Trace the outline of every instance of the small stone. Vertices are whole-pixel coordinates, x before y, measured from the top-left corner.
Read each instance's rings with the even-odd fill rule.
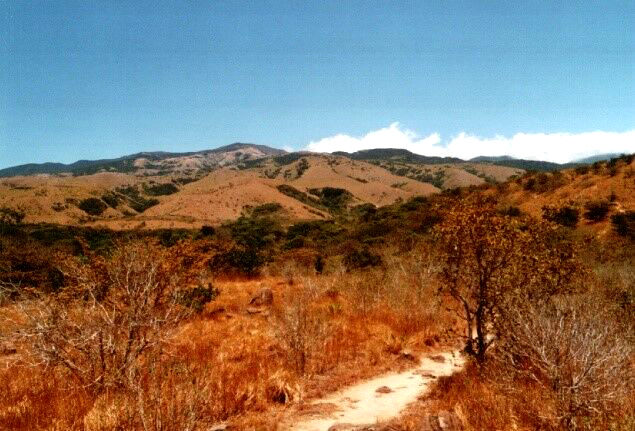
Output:
[[[394,391],[390,388],[386,386],[381,386],[383,387],[379,387],[376,391],[378,393],[382,393],[384,394],[393,392]]]

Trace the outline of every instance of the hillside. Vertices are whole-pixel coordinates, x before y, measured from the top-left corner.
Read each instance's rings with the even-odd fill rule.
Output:
[[[26,223],[40,223],[77,224],[125,229],[143,226],[150,228],[199,226],[203,224],[217,224],[237,217],[247,208],[269,203],[279,204],[288,219],[312,219],[329,217],[330,207],[314,194],[325,188],[341,189],[351,195],[345,206],[369,203],[380,206],[417,195],[428,195],[439,191],[434,186],[395,175],[375,165],[334,156],[307,155],[289,163],[286,159],[278,162],[271,158],[247,167],[243,165],[216,169],[200,179],[171,175],[155,176],[146,174],[142,176],[122,173],[101,173],[77,177],[44,175],[12,178],[0,182],[0,207],[14,208],[24,212]],[[90,198],[103,202],[102,213],[90,215],[79,207]]]
[[[520,210],[538,218],[542,217],[544,207],[552,207],[556,209],[571,208],[579,214],[579,221],[577,225],[583,229],[588,229],[603,236],[611,231],[610,219],[612,215],[635,210],[635,166],[632,155],[613,159],[605,163],[597,163],[592,166],[584,166],[551,173],[534,173],[501,185],[493,189],[497,195],[507,201],[510,205],[517,206]],[[584,215],[592,203],[605,203],[609,210],[601,220],[591,220]]]
[[[164,152],[144,152],[113,159],[92,160],[82,160],[69,164],[56,163],[28,164],[2,169],[0,169],[0,177],[24,176],[42,174],[53,174],[90,175],[101,172],[133,173],[139,175],[160,175],[171,174],[198,175],[216,168],[237,163],[269,156],[284,154],[285,151],[261,145],[238,143],[229,145],[210,150],[195,152],[178,153]]]
[[[1,170],[0,175],[9,176],[0,182],[0,206],[23,212],[25,223],[51,223],[69,225],[102,226],[117,229],[188,227],[220,223],[237,217],[250,208],[270,202],[280,205],[280,212],[287,220],[325,218],[344,207],[367,203],[383,206],[418,195],[424,196],[446,189],[504,181],[512,176],[523,174],[522,170],[503,167],[487,163],[462,162],[458,159],[424,157],[402,150],[380,149],[340,155],[317,154],[304,152],[287,153],[270,147],[248,144],[233,144],[212,150],[187,153],[170,153],[160,152],[140,153],[110,160],[81,161],[68,165],[57,164],[27,165]],[[335,203],[323,195],[325,189],[327,194],[340,193]]]

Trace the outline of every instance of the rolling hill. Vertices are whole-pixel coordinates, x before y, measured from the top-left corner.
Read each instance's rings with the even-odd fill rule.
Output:
[[[287,220],[328,218],[344,208],[366,203],[381,206],[420,195],[424,196],[459,187],[501,183],[511,178],[519,178],[526,172],[520,168],[501,165],[507,163],[525,162],[506,158],[480,158],[466,162],[459,159],[427,157],[396,149],[367,150],[354,153],[321,154],[302,152],[291,153],[264,146],[238,143],[212,150],[187,153],[152,152],[135,154],[111,160],[81,161],[68,165],[53,164],[27,165],[0,170],[0,208],[14,209],[24,213],[26,223],[49,223],[108,227],[114,229],[192,227],[216,225],[235,218],[252,208],[271,203],[276,204],[282,218]],[[510,201],[530,212],[535,212],[544,204],[566,198],[559,192],[547,200],[549,194],[533,195],[520,186],[509,183]],[[593,182],[607,190],[615,187],[602,182]],[[624,194],[630,189],[621,187],[619,192]],[[574,185],[572,190],[565,193],[570,197],[575,190]]]

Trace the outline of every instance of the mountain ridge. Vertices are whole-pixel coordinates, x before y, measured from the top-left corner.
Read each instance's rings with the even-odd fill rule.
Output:
[[[154,169],[153,173],[157,171],[174,170],[179,164],[177,159],[198,159],[183,162],[182,170],[190,172],[197,170],[208,171],[217,167],[235,163],[252,161],[269,157],[281,157],[295,160],[307,154],[319,154],[303,151],[290,152],[265,145],[238,142],[216,148],[189,152],[152,151],[135,153],[114,158],[91,160],[82,159],[69,164],[53,162],[23,164],[0,169],[0,178],[46,174],[71,174],[77,176],[94,174],[100,172],[113,172],[132,173],[140,170],[144,172]],[[376,148],[351,152],[341,151],[333,152],[332,155],[345,157],[352,160],[367,161],[379,160],[395,162],[434,165],[464,163],[486,163],[506,167],[538,171],[554,171],[610,159],[617,154],[605,154],[593,156],[562,164],[547,161],[519,159],[508,155],[494,156],[480,156],[465,160],[455,157],[428,156],[417,154],[405,149],[393,148]],[[229,155],[223,158],[223,154]],[[230,159],[233,154],[234,160]]]
[[[144,159],[154,161],[160,161],[172,158],[178,158],[210,155],[228,152],[235,152],[250,148],[259,151],[266,156],[282,155],[288,153],[283,150],[263,145],[238,142],[216,148],[190,152],[172,152],[160,151],[140,152],[115,158],[88,160],[82,159],[68,164],[53,162],[23,164],[0,169],[0,178],[46,174],[56,174],[69,173],[75,175],[89,175],[102,171],[131,172],[137,169],[134,165],[135,160]]]

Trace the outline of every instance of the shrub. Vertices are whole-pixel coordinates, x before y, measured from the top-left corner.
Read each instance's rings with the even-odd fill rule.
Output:
[[[144,185],[144,192],[149,195],[154,196],[160,196],[173,194],[179,191],[178,187],[173,183],[164,183],[162,184]]]
[[[270,215],[282,210],[282,205],[275,203],[266,203],[255,207],[250,210],[251,216],[256,217],[260,217]]]
[[[617,233],[622,236],[628,237],[631,239],[635,239],[635,211],[627,211],[627,212],[616,214],[611,217],[611,221],[614,228]]]
[[[305,171],[309,169],[309,164],[306,158],[302,158],[296,167],[297,175],[298,178],[302,176],[303,175]]]
[[[582,166],[578,166],[575,168],[575,172],[580,175],[583,175],[588,173],[590,169],[588,165],[580,165]]]
[[[314,268],[317,274],[321,274],[323,272],[325,264],[324,259],[321,255],[317,255],[314,264]]]
[[[357,217],[365,222],[369,221],[377,212],[377,209],[375,205],[371,203],[366,203],[364,204],[357,205],[351,208],[351,214]]]
[[[159,239],[161,244],[165,247],[171,247],[188,236],[189,232],[183,229],[170,229],[166,230],[159,231]]]
[[[251,276],[257,274],[259,270],[267,261],[267,260],[264,254],[255,249],[251,248],[234,247],[228,251],[217,255],[211,260],[210,265],[211,269],[234,269],[246,275]]]
[[[556,293],[566,293],[582,271],[580,262],[576,259],[576,247],[572,242],[555,240],[553,230],[548,226],[500,216],[491,204],[478,201],[470,206],[460,205],[449,212],[444,221],[437,229],[438,249],[443,267],[441,275],[443,281],[442,290],[454,299],[457,314],[466,322],[466,353],[473,355],[480,364],[485,360],[485,353],[495,338],[488,337],[487,332],[492,331],[498,335],[506,332],[506,315],[520,304],[542,300]]]
[[[149,208],[158,204],[159,204],[159,200],[152,198],[148,199],[141,197],[139,199],[130,201],[129,205],[131,208],[139,213],[143,212]]]
[[[108,194],[103,195],[101,198],[107,205],[113,208],[117,208],[117,207],[119,203],[119,199],[116,195],[108,193]]]
[[[527,179],[523,186],[524,190],[538,193],[542,193],[554,190],[565,184],[565,179],[563,173],[556,171],[550,174],[544,173],[539,173]]]
[[[595,174],[596,172],[596,174],[600,173],[604,166],[605,165],[604,162],[600,161],[597,161],[592,164],[592,168]]]
[[[276,240],[282,236],[282,230],[276,221],[268,217],[249,217],[241,216],[235,221],[223,225],[230,230],[232,238],[241,246],[247,248],[251,248],[258,250],[273,244]]]
[[[586,219],[595,222],[601,221],[605,219],[610,209],[610,203],[602,200],[603,201],[596,201],[588,202],[585,206],[585,211],[584,215]]]
[[[214,235],[216,231],[214,227],[212,226],[207,225],[203,225],[200,231],[201,235],[206,236],[212,236]]]
[[[285,184],[281,184],[277,186],[277,190],[281,193],[313,207],[323,210],[325,209],[323,205],[319,202],[319,200],[297,189],[292,186]]]
[[[509,205],[499,210],[499,214],[510,217],[517,217],[521,215],[522,213],[519,207],[513,205]]]
[[[382,260],[380,256],[371,252],[365,248],[361,250],[355,250],[347,254],[344,258],[344,263],[347,269],[351,270],[377,266],[381,264]]]
[[[287,241],[284,245],[284,249],[290,250],[291,249],[295,249],[303,247],[305,244],[304,238],[300,237],[295,237]]]
[[[175,260],[148,249],[145,244],[136,244],[120,249],[108,260],[99,258],[86,262],[69,260],[65,275],[65,295],[34,296],[31,301],[22,301],[19,306],[24,318],[10,335],[24,347],[25,363],[65,369],[85,389],[97,395],[111,388],[130,387],[131,377],[143,367],[141,357],[169,337],[168,328],[173,327],[188,314],[174,303],[172,293],[175,289],[178,266],[169,264]]]
[[[219,294],[219,290],[210,285],[206,286],[208,287],[199,286],[190,289],[178,291],[176,299],[178,303],[192,309],[198,313],[202,311],[205,305],[215,299]]]
[[[0,225],[17,225],[21,223],[25,217],[25,212],[21,210],[7,207],[0,207]]]
[[[326,187],[322,188],[315,188],[307,190],[313,195],[319,197],[319,203],[332,211],[339,211],[346,208],[347,204],[353,199],[353,195],[345,189],[330,187]]]
[[[559,208],[552,206],[543,206],[542,210],[543,212],[543,219],[563,226],[570,227],[575,227],[579,220],[579,210],[572,206],[564,206]]]
[[[538,384],[546,398],[551,398],[554,402],[553,422],[565,429],[599,429],[582,425],[595,417],[619,411],[620,404],[631,395],[635,385],[635,379],[629,364],[633,351],[632,346],[620,331],[619,326],[605,308],[594,302],[567,298],[517,311],[512,331],[497,345],[497,355],[514,381],[508,382],[507,386],[512,392],[518,381],[529,380]]]
[[[126,197],[131,208],[139,213],[143,212],[147,209],[159,203],[157,199],[153,198],[149,199],[142,196],[136,186],[117,187],[117,191]]]
[[[89,249],[96,252],[100,254],[106,255],[110,253],[114,246],[113,237],[113,232],[108,230],[99,230],[87,229],[83,234],[83,236],[88,245]]]
[[[107,209],[107,205],[101,199],[95,198],[89,198],[82,200],[79,204],[79,208],[88,214],[94,216],[99,216]]]
[[[443,217],[440,212],[432,210],[434,211],[428,211],[424,213],[420,221],[419,225],[416,229],[417,232],[425,234],[430,232],[432,228],[443,221]]]

